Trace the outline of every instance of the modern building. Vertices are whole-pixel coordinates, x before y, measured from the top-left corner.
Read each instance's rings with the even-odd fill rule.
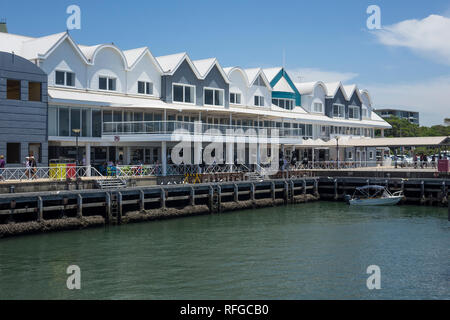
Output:
[[[243,140],[247,142],[262,129],[279,132],[279,139],[267,140],[269,149],[272,142],[278,141],[286,155],[296,152],[300,158],[306,155],[310,158],[314,156],[312,141],[319,139],[327,140],[339,135],[357,138],[373,137],[375,129],[389,129],[390,125],[372,111],[372,102],[368,92],[359,90],[356,85],[346,88],[339,84],[307,83],[294,84],[284,68],[264,69],[245,69],[238,67],[222,68],[217,59],[191,60],[187,52],[157,57],[146,47],[123,51],[114,44],[103,44],[88,46],[76,44],[67,32],[34,38],[0,32],[0,51],[14,52],[28,60],[44,71],[48,78],[48,131],[49,159],[76,158],[76,131],[80,131],[79,144],[86,164],[98,165],[106,161],[113,161],[124,164],[161,164],[164,173],[169,170],[171,149],[183,139],[182,135],[171,136],[175,129],[183,129],[186,134],[193,134],[195,129],[194,121],[202,121],[199,130],[203,137],[195,142],[201,146],[200,150],[228,129],[241,130],[227,135],[227,139]],[[226,149],[224,157],[227,163],[233,163],[237,150]],[[332,155],[321,152],[323,160]],[[249,161],[249,150],[247,146],[245,160]],[[192,158],[199,157],[193,153]]]
[[[412,123],[415,124],[419,125],[419,112],[403,110],[399,109],[378,108],[374,111],[384,119],[388,119],[392,117],[396,117],[398,118],[407,120]]]
[[[47,166],[48,162],[47,147],[47,74],[32,62],[17,55],[5,52],[0,52],[0,155],[4,155],[6,163],[9,167],[19,166],[23,166],[26,157],[30,155],[34,156],[38,165],[43,166]]]

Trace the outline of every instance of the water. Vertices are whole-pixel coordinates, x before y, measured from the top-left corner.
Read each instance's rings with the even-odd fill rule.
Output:
[[[270,208],[113,227],[30,236],[0,240],[0,299],[246,299],[450,299],[450,226],[445,208],[406,206],[358,208],[339,203],[316,202],[283,207]],[[368,265],[378,265],[381,269],[381,290],[368,290],[366,285]],[[78,265],[81,269],[81,290],[68,290],[66,268],[70,265]]]

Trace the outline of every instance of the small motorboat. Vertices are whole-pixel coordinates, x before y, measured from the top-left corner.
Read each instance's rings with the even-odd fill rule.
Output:
[[[353,196],[347,196],[346,199],[349,205],[370,206],[383,206],[394,205],[398,204],[403,197],[402,190],[394,193],[389,192],[389,190],[383,186],[375,185],[369,185],[365,186],[356,188]]]

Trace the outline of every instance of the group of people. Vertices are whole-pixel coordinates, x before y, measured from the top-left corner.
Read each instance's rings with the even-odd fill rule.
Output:
[[[28,179],[34,179],[37,171],[37,162],[33,154],[31,154],[25,158],[25,174]],[[5,179],[4,175],[4,171],[6,166],[6,162],[4,158],[4,155],[0,155],[0,180],[4,180]]]

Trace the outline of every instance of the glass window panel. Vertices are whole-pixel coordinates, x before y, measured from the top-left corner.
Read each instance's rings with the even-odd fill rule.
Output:
[[[71,72],[66,72],[66,85],[69,86],[75,86],[75,74]]]
[[[91,135],[90,131],[91,125],[92,127],[91,120],[91,110],[89,109],[82,109],[82,135],[83,137],[87,137]]]
[[[93,111],[92,109],[92,136],[95,137],[101,137],[102,130],[101,111],[101,110],[94,109]]]
[[[58,113],[58,109],[54,107],[49,107],[48,116],[48,135],[51,136],[57,136],[58,134],[57,129],[57,125],[58,119],[57,117]]]
[[[28,91],[29,101],[38,101],[38,102],[42,100],[41,93],[42,84],[39,82],[29,82],[29,87]]]
[[[70,125],[69,122],[69,109],[67,108],[60,108],[59,111],[59,136],[69,136]]]
[[[103,77],[100,77],[99,80],[99,89],[103,90],[107,90],[107,78]]]
[[[205,104],[210,105],[214,104],[213,103],[213,97],[214,93],[213,90],[207,89],[205,89]]]
[[[237,104],[241,104],[241,94],[237,94],[236,97],[236,102]]]
[[[123,111],[117,111],[117,110],[113,112],[113,121],[116,122],[122,122],[122,117],[123,119],[122,112]]]
[[[188,103],[193,103],[193,87],[186,86],[185,89],[185,102]]]
[[[223,105],[223,92],[219,90],[215,90],[215,98],[214,96],[215,100],[215,105]]]
[[[113,120],[112,114],[113,114],[112,110],[104,110],[103,113],[103,122],[112,122]]]
[[[173,96],[174,94],[173,100],[179,102],[183,102],[183,86],[175,85],[173,87]]]
[[[151,113],[144,113],[144,121],[153,121],[153,114]]]
[[[152,95],[153,93],[153,83],[147,82],[146,85],[146,92],[148,95]]]
[[[236,94],[232,93],[230,95],[230,103],[235,103],[235,98]]]
[[[71,130],[71,136],[76,136],[76,135],[73,131],[73,129],[81,129],[80,123],[81,119],[81,113],[80,115],[81,110],[78,108],[71,108]]]
[[[58,85],[65,85],[65,72],[57,71],[55,73],[55,83]]]
[[[138,81],[138,93],[140,94],[144,94],[145,92],[145,82]]]
[[[115,91],[116,89],[116,79],[110,79],[112,78],[108,79],[108,89],[111,91]]]

